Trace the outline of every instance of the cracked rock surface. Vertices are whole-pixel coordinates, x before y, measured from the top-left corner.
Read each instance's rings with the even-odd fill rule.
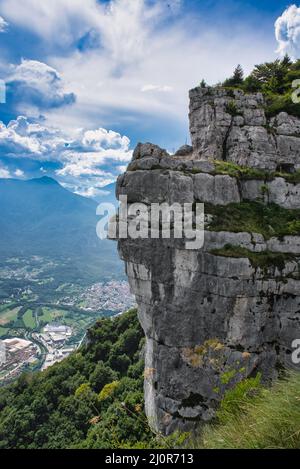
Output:
[[[265,381],[274,379],[282,367],[291,365],[292,341],[300,336],[300,236],[265,239],[260,233],[244,232],[239,233],[206,231],[203,249],[187,250],[184,239],[118,239],[119,256],[124,260],[129,283],[137,301],[139,318],[146,335],[145,374],[145,405],[149,422],[154,430],[168,435],[175,430],[188,430],[212,419],[225,391],[241,380],[260,371]],[[268,121],[263,108],[264,100],[262,94],[248,95],[235,91],[233,97],[220,88],[197,88],[190,92],[190,123],[192,147],[184,146],[173,156],[153,144],[139,144],[126,173],[118,178],[117,195],[127,195],[129,204],[142,202],[149,206],[153,203],[188,203],[201,202],[217,205],[226,205],[247,200],[259,200],[264,203],[274,202],[287,210],[300,208],[300,187],[279,177],[267,182],[268,187],[263,197],[261,187],[264,182],[257,180],[240,181],[228,175],[215,175],[213,159],[224,160],[252,167],[272,171],[284,163],[295,169],[300,169],[300,120],[283,113]],[[283,254],[283,263],[265,266],[255,266],[247,256],[226,257],[217,251],[228,245],[241,248],[255,254],[272,252]]]
[[[285,164],[296,170],[300,169],[300,128],[299,119],[282,112],[275,117],[267,119],[264,108],[264,99],[261,93],[247,95],[237,90],[230,92],[220,88],[196,88],[190,91],[190,129],[195,158],[223,160],[245,166],[273,171]]]

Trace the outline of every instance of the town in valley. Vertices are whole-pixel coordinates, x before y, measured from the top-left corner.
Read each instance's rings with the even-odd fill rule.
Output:
[[[129,309],[135,305],[135,301],[130,292],[128,283],[124,280],[106,277],[93,282],[89,281],[83,282],[75,278],[70,280],[70,276],[65,274],[63,267],[68,267],[60,260],[46,259],[42,257],[34,256],[30,258],[10,258],[1,261],[0,268],[0,385],[13,380],[25,371],[43,370],[64,359],[83,343],[87,329],[99,318],[117,315]]]

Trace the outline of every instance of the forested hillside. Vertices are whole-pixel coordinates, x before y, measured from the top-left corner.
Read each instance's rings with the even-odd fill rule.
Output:
[[[88,334],[88,343],[68,358],[44,372],[24,375],[13,384],[0,390],[0,449],[56,449],[65,448],[92,449],[188,447],[205,448],[299,448],[299,442],[299,374],[291,374],[287,380],[281,380],[268,390],[260,385],[260,375],[243,381],[225,395],[212,425],[206,425],[199,437],[186,434],[165,438],[153,434],[150,430],[144,412],[143,383],[143,334],[138,322],[135,309],[116,318],[99,320]]]
[[[136,310],[131,311],[114,319],[105,319],[98,321],[88,334],[88,343],[61,363],[56,365],[42,373],[24,375],[12,385],[1,389],[0,398],[0,448],[7,448],[93,448],[115,448],[126,445],[152,446],[154,442],[143,411],[143,334],[137,319]]]

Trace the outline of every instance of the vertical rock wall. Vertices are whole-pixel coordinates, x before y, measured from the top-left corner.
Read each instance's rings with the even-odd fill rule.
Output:
[[[189,429],[213,418],[218,404],[226,389],[244,378],[261,372],[265,380],[274,378],[280,368],[291,365],[291,345],[293,340],[300,337],[300,238],[296,236],[266,239],[259,233],[246,232],[234,233],[223,231],[215,232],[207,230],[203,249],[187,250],[184,239],[119,239],[119,253],[125,264],[130,285],[138,304],[139,317],[146,336],[145,393],[146,410],[149,421],[154,430],[168,434],[177,429]],[[258,180],[240,181],[233,177],[216,174],[214,160],[220,159],[271,171],[284,164],[292,171],[300,168],[300,121],[283,113],[269,121],[265,117],[262,95],[245,95],[236,91],[233,97],[221,89],[197,89],[191,91],[190,120],[193,147],[184,146],[173,157],[153,144],[138,145],[127,171],[118,180],[117,195],[127,195],[129,204],[141,201],[150,207],[150,203],[201,202],[223,206],[261,197],[261,186],[263,182]],[[288,255],[282,266],[254,267],[248,257],[225,257],[216,254],[216,250],[229,244],[255,252],[280,252]],[[270,195],[283,208],[300,209],[300,187],[281,178],[275,178],[269,182],[268,204]]]

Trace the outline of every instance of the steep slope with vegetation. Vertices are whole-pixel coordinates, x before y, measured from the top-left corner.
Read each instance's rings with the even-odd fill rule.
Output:
[[[88,344],[65,360],[42,373],[24,375],[13,384],[0,390],[0,448],[24,448],[28,449],[41,448],[115,448],[126,445],[129,447],[136,444],[148,446],[154,445],[154,438],[148,426],[143,409],[143,334],[137,319],[136,311],[134,310],[114,319],[105,319],[98,321],[88,334]]]
[[[0,449],[46,449],[75,448],[79,449],[156,448],[188,447],[199,448],[300,448],[300,374],[292,374],[276,383],[272,388],[266,389],[261,385],[260,374],[242,381],[226,393],[213,423],[200,429],[200,437],[184,434],[166,438],[161,435],[154,435],[150,430],[144,411],[143,386],[143,352],[144,340],[135,309],[117,318],[100,320],[89,332],[88,344],[68,358],[44,372],[24,375],[12,385],[0,389]]]

